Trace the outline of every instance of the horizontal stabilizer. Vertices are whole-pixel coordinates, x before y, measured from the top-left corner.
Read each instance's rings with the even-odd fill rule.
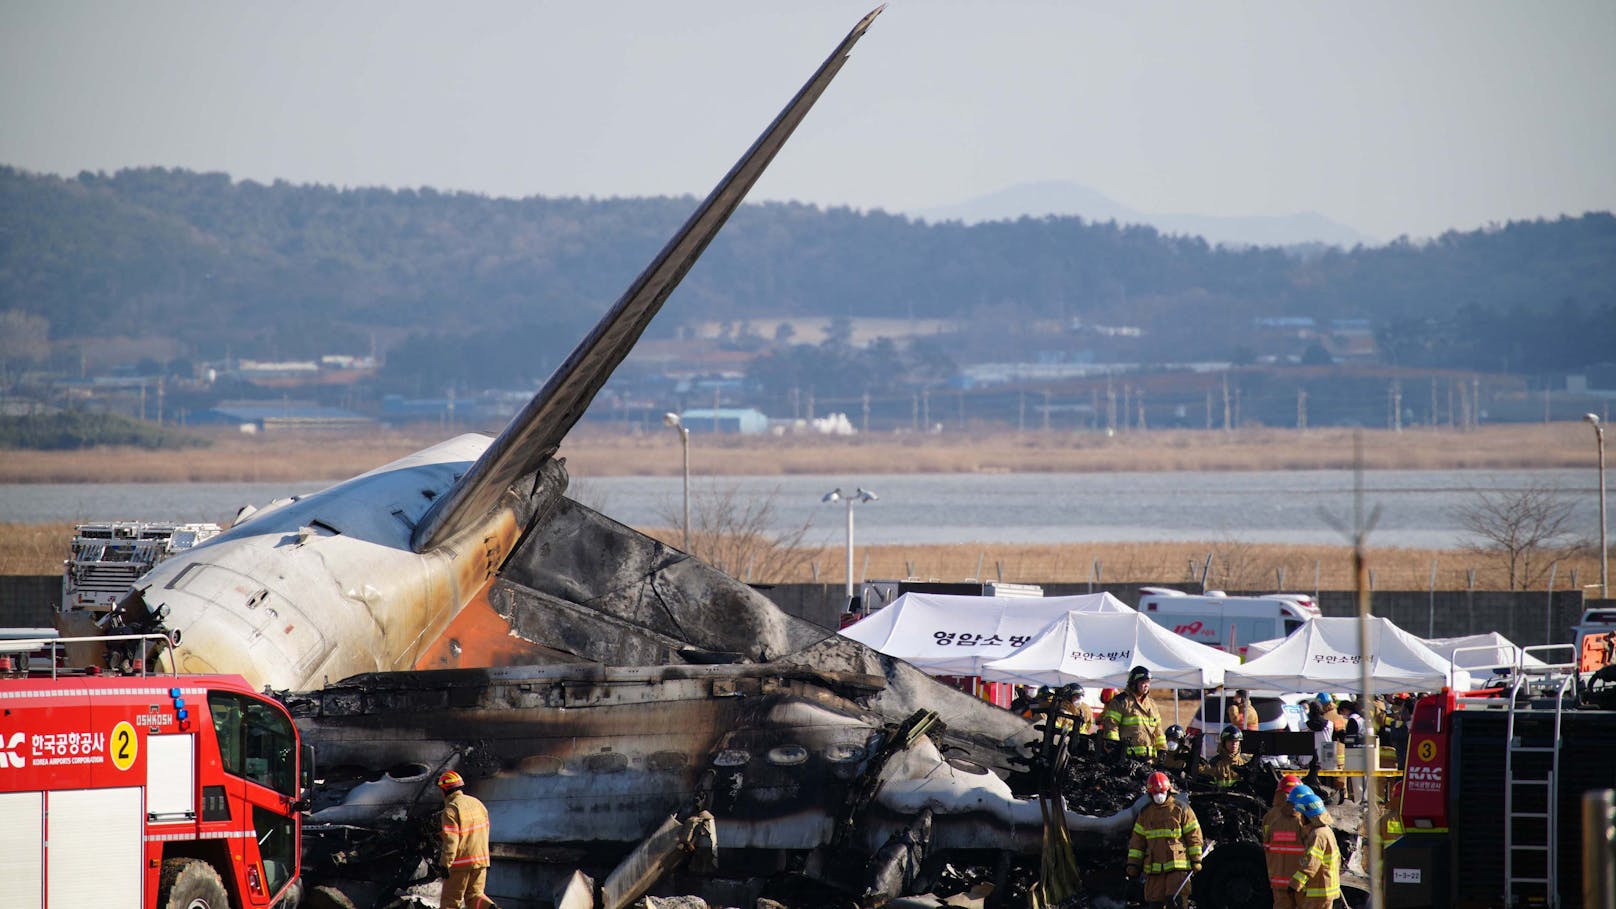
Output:
[[[417,524],[412,541],[416,552],[432,549],[488,514],[511,485],[550,458],[667,299],[846,61],[850,50],[881,10],[877,8],[861,20],[655,258],[452,489],[438,499]]]

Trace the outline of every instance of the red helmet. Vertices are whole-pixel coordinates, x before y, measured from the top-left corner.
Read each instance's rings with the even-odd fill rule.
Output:
[[[1300,778],[1293,774],[1287,774],[1282,777],[1279,785],[1279,789],[1286,793],[1301,783]]]
[[[440,789],[446,792],[463,787],[464,783],[461,775],[454,771],[450,770],[443,773],[437,780],[437,784]]]
[[[1163,772],[1158,771],[1153,773],[1147,778],[1146,787],[1146,792],[1152,794],[1161,793],[1166,793],[1171,791],[1171,783],[1169,777]]]

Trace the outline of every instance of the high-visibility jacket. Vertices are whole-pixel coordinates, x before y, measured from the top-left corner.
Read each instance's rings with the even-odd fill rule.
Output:
[[[1147,876],[1190,871],[1193,865],[1200,863],[1202,854],[1202,835],[1193,809],[1170,798],[1164,804],[1147,804],[1136,820],[1130,838],[1127,861],[1128,867],[1142,869]]]
[[[456,790],[447,796],[441,818],[442,841],[439,856],[440,863],[448,868],[485,868],[490,866],[489,843],[489,816],[483,803],[461,790]]]
[[[1233,787],[1243,779],[1242,768],[1249,763],[1251,756],[1243,753],[1232,755],[1220,749],[1219,753],[1199,769],[1198,776],[1211,781],[1219,790]]]
[[[1227,707],[1225,713],[1225,723],[1247,731],[1258,731],[1260,723],[1260,719],[1255,709],[1248,703],[1243,709],[1237,704],[1231,702]]]
[[[1341,894],[1340,883],[1340,852],[1334,832],[1322,817],[1303,821],[1303,850],[1297,870],[1292,876],[1290,887],[1296,893],[1298,909],[1328,909]]]
[[[1287,891],[1300,864],[1304,848],[1302,844],[1303,825],[1293,808],[1287,803],[1283,789],[1275,792],[1273,805],[1262,819],[1262,833],[1265,856],[1271,889]]]
[[[1137,757],[1152,758],[1167,747],[1159,713],[1150,697],[1139,699],[1127,690],[1112,699],[1106,706],[1101,719],[1106,739],[1121,742],[1129,754]]]
[[[1070,733],[1089,735],[1094,733],[1094,720],[1092,711],[1087,704],[1063,699],[1055,701],[1053,714],[1057,728]]]

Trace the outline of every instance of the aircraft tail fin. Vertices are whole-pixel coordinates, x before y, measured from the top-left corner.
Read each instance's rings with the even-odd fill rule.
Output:
[[[433,549],[490,512],[509,486],[550,458],[661,307],[844,64],[851,50],[884,6],[866,14],[579,345],[453,487],[439,498],[416,525],[412,542],[416,552]]]

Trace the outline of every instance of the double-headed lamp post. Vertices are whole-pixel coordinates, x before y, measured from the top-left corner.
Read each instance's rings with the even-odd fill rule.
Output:
[[[1607,541],[1605,463],[1603,437],[1603,427],[1597,414],[1589,413],[1584,415],[1584,420],[1592,425],[1596,434],[1598,457],[1599,485],[1600,555],[1600,577],[1601,599],[1608,599],[1608,548]]]
[[[855,504],[876,501],[879,497],[873,492],[859,488],[852,494],[844,494],[839,487],[822,496],[822,503],[846,502],[846,595],[850,603],[854,595],[854,520],[853,509]]]
[[[670,412],[665,414],[663,420],[664,424],[676,430],[680,435],[683,458],[683,550],[688,554],[691,550],[690,527],[690,467],[689,428],[683,425],[679,414]]]

